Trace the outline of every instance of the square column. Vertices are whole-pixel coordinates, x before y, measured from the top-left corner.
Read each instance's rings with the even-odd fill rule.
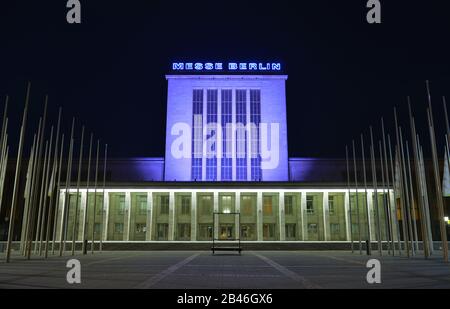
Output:
[[[82,241],[84,241],[86,233],[86,228],[89,229],[86,225],[86,222],[87,216],[84,215],[88,211],[87,206],[87,200],[88,196],[87,191],[83,191],[81,192],[80,211],[80,219],[81,225],[82,223],[81,229],[78,229],[79,233],[78,238]],[[95,218],[95,213],[94,216]]]
[[[169,194],[169,216],[168,239],[169,241],[173,241],[174,239],[174,234],[175,230],[174,226],[175,222],[175,195],[174,191],[171,191]]]
[[[250,115],[250,91],[248,88],[246,91],[246,124],[247,122],[246,129],[247,142],[246,145],[247,151],[246,155],[247,173],[247,181],[251,181],[251,150],[252,152],[251,143],[252,139],[250,125],[251,118]]]
[[[65,205],[65,200],[66,194],[61,191],[60,194],[60,198],[58,206],[58,210],[57,210],[59,213],[57,217],[60,218],[59,224],[57,226],[56,237],[59,242],[62,238],[63,225],[64,219],[63,217]]]
[[[203,114],[202,125],[203,123],[202,129],[203,127],[202,138],[203,143],[202,150],[202,179],[200,180],[205,181],[206,179],[206,168],[207,148],[206,150],[207,144],[206,142],[207,138],[207,89],[203,89]],[[170,234],[170,224],[169,226],[169,236]]]
[[[324,239],[325,241],[329,241],[331,237],[330,238],[330,233],[329,214],[329,194],[328,192],[324,192],[323,195],[323,215],[324,235]]]
[[[222,132],[223,134],[222,127],[222,95],[221,97],[222,92],[219,88],[217,91],[218,92],[217,109],[217,117],[216,138],[216,153],[217,167],[216,180],[219,181],[222,179],[221,172],[221,166],[222,162],[221,158],[223,157],[223,141]]]
[[[197,210],[197,194],[196,192],[192,192],[191,197],[191,241],[196,241],[197,237],[197,214],[196,216]]]
[[[374,192],[372,191],[370,192],[368,192],[367,196],[368,200],[369,214],[370,227],[371,237],[371,241],[373,241],[377,239],[379,237],[375,237],[372,235],[377,235],[376,230],[374,212],[374,207],[373,200]]]
[[[109,212],[110,206],[109,199],[110,197],[108,192],[105,192],[104,195],[104,206],[105,208],[103,210],[103,240],[106,241],[107,239],[108,234],[109,218]]]
[[[263,215],[262,211],[263,205],[263,193],[261,192],[257,192],[257,241],[263,241]]]
[[[369,237],[372,243],[373,239],[373,232],[372,234],[373,223],[371,215],[372,213],[372,195],[371,193],[367,191],[367,193],[365,197],[367,200],[367,210],[366,208],[368,223],[369,229],[368,227]]]
[[[130,239],[131,218],[131,194],[130,192],[126,192],[125,195],[125,217],[126,215],[125,222],[124,232],[125,231],[124,237],[124,241],[129,241]]]
[[[236,213],[240,213],[240,192],[236,192],[235,195],[235,211]],[[239,218],[237,214],[235,217],[235,238],[240,238],[240,233]]]
[[[280,241],[284,241],[286,240],[285,233],[285,194],[284,192],[280,192],[279,197],[279,208],[278,206],[279,212],[279,233],[280,237],[279,239]]]
[[[390,204],[391,221],[392,227],[392,237],[393,241],[398,241],[398,230],[396,208],[393,192],[392,190],[388,190],[388,196]]]
[[[213,195],[213,212],[217,213],[218,211],[219,213],[219,194],[218,192],[214,192]],[[220,219],[218,215],[215,215],[215,220],[214,233],[213,237],[216,239],[218,239],[219,231],[219,221]]]
[[[234,88],[232,91],[232,138],[231,136],[232,144],[231,152],[232,160],[232,181],[236,181],[237,176],[236,175],[236,92]]]
[[[308,240],[307,219],[306,205],[307,201],[307,194],[304,190],[301,195],[301,209],[302,227],[302,239],[303,241],[307,241]]]
[[[349,241],[352,239],[351,230],[351,222],[350,218],[351,218],[349,211],[350,213],[350,196],[348,190],[345,192],[344,201],[345,216],[346,228],[346,240]]]
[[[147,192],[147,209],[146,228],[146,241],[151,241],[152,239],[152,224],[153,208],[152,210],[153,197],[152,192]]]

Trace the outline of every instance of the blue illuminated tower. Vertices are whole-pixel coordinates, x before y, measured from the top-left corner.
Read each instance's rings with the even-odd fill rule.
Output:
[[[288,162],[285,84],[287,79],[287,75],[259,75],[244,74],[240,75],[167,75],[168,85],[166,142],[164,179],[169,181],[289,181]]]

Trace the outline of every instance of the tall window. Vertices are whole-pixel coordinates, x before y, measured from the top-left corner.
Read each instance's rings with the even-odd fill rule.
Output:
[[[285,235],[286,239],[295,239],[296,235],[296,224],[286,224],[285,227]]]
[[[217,180],[217,133],[218,111],[218,90],[207,90],[207,124],[206,149],[206,180],[212,181]]]
[[[169,213],[169,196],[160,196],[160,215],[168,215]]]
[[[259,129],[261,121],[261,99],[260,90],[250,90],[250,111],[251,133],[251,179],[257,181],[262,179],[261,161],[260,148],[260,134]]]
[[[123,215],[125,210],[125,196],[119,196],[118,210],[118,214],[121,215]]]
[[[233,211],[232,206],[232,196],[221,196],[221,212],[224,213],[230,213]]]
[[[221,105],[222,141],[222,148],[221,171],[221,180],[228,181],[232,181],[232,126],[231,128],[232,120],[232,90],[222,90],[221,95]]]
[[[147,197],[145,196],[138,196],[138,203],[139,215],[145,215],[147,211]]]
[[[328,202],[329,210],[329,215],[335,215],[335,196],[330,195],[329,198]]]
[[[191,205],[190,198],[191,200],[190,196],[182,196],[181,199],[181,214],[184,215],[190,215],[191,210],[190,203]]]
[[[191,234],[191,224],[187,223],[181,223],[183,224],[178,224],[178,240],[190,240]]]
[[[124,224],[122,223],[115,223],[114,228],[114,233],[119,234],[123,234],[124,228]]]
[[[191,180],[202,180],[202,167],[203,145],[203,90],[194,89],[193,92],[193,108],[192,131],[192,161]]]
[[[264,240],[268,240],[274,238],[275,236],[275,224],[263,224],[263,238]]]
[[[237,127],[236,134],[236,179],[243,181],[247,180],[247,133],[246,131],[247,121],[246,117],[247,113],[246,100],[246,90],[236,90],[236,123]]]
[[[201,196],[200,201],[200,214],[203,216],[208,216],[213,214],[213,210],[212,197],[210,196]]]
[[[263,213],[265,216],[269,216],[273,215],[273,201],[272,196],[264,196],[263,203]]]
[[[307,214],[313,214],[315,213],[314,204],[314,197],[312,196],[307,196],[306,205]]]
[[[253,209],[252,202],[252,196],[242,196],[242,200],[241,211],[244,216],[250,216],[253,214],[252,207]]]
[[[292,215],[294,214],[293,207],[293,196],[288,195],[286,196],[285,197],[285,215]]]

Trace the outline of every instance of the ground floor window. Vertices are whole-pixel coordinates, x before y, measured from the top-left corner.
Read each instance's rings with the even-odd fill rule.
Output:
[[[145,233],[146,231],[146,224],[144,223],[136,223],[135,228],[135,232],[138,233]]]
[[[233,239],[234,237],[234,225],[221,225],[219,229],[219,238],[222,240]]]
[[[163,223],[161,224],[157,224],[157,240],[159,240],[163,241],[168,240],[168,225],[167,223]]]
[[[275,224],[263,224],[263,240],[274,240],[275,236]]]
[[[94,233],[97,235],[101,233],[101,223],[95,223],[94,228]]]
[[[309,223],[311,224],[308,224],[308,233],[312,234],[316,234],[318,233],[318,229],[317,224],[313,223]]]
[[[355,234],[359,234],[359,225],[354,223],[352,223],[352,233]]]
[[[190,240],[191,234],[191,224],[185,223],[181,223],[183,224],[178,224],[178,240],[185,241],[186,241]]]
[[[213,236],[213,226],[210,224],[199,224],[198,237],[199,235],[198,240],[212,240]]]
[[[287,240],[295,240],[296,236],[296,224],[286,224],[285,227],[285,236]]]
[[[340,232],[340,224],[338,223],[331,223],[330,228],[331,235],[332,234],[339,234]]]
[[[124,226],[124,224],[122,223],[115,223],[114,228],[114,233],[117,234],[123,234]]]
[[[247,241],[248,240],[256,240],[255,224],[242,224],[241,227],[241,240]]]

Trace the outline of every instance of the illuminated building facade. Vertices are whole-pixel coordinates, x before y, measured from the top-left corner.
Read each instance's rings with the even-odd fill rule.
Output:
[[[396,223],[389,232],[385,218],[393,222],[396,215],[394,207],[386,208],[383,201],[390,201],[389,205],[395,205],[391,191],[377,190],[377,199],[372,189],[356,191],[347,189],[345,161],[289,158],[286,113],[286,75],[280,74],[280,64],[261,64],[174,63],[172,74],[166,76],[168,83],[166,142],[165,158],[116,160],[108,162],[109,179],[105,192],[99,188],[94,201],[94,192],[83,187],[79,191],[79,205],[75,220],[76,187],[72,187],[68,196],[63,188],[60,192],[57,228],[57,238],[62,238],[63,212],[67,206],[67,240],[73,239],[73,224],[77,221],[76,238],[80,242],[84,235],[95,233],[95,239],[109,242],[204,242],[216,238],[224,241],[240,237],[243,242],[303,242],[307,241],[344,242],[354,239],[377,239],[378,223],[382,239],[386,241],[388,233],[398,236]],[[213,225],[213,213],[240,213],[240,225],[235,216],[217,216],[218,224]],[[85,209],[88,209],[87,221],[83,221]]]

